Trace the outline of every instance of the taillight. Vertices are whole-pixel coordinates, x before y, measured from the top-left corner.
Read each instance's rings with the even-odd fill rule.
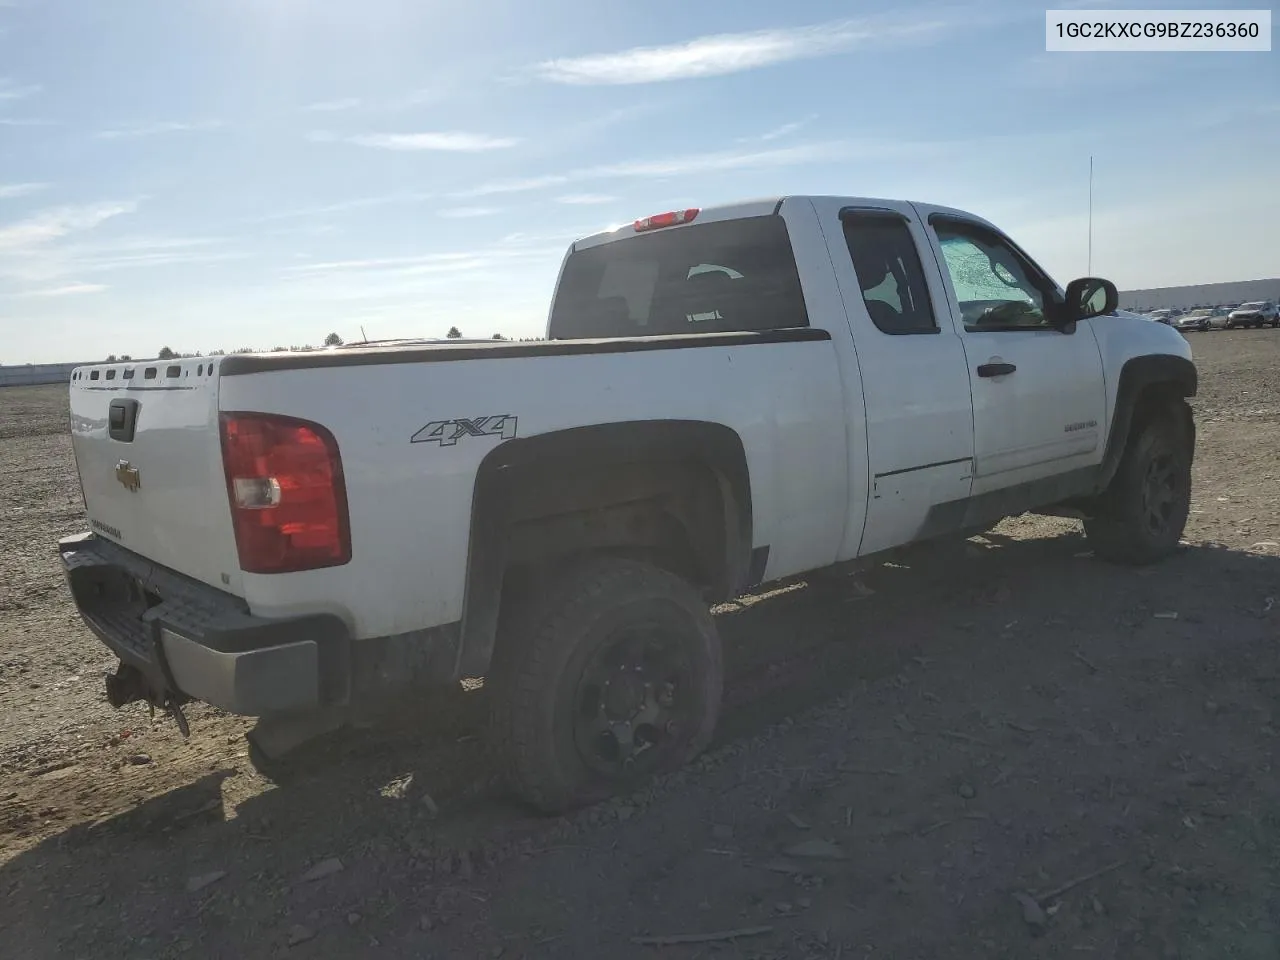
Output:
[[[257,413],[222,413],[220,419],[223,464],[241,570],[251,573],[292,572],[346,564],[351,556],[347,503],[340,453],[333,435],[321,425],[288,417]]]
[[[636,232],[643,232],[688,223],[694,220],[700,212],[700,208],[691,208],[680,211],[673,211],[659,214],[639,219],[634,222],[634,228]]]

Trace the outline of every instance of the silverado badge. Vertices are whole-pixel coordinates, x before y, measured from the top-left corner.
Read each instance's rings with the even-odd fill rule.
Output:
[[[119,460],[115,468],[115,477],[129,492],[135,492],[140,489],[140,471],[126,460]]]

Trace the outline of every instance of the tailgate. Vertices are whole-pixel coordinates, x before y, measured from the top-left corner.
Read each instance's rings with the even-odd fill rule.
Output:
[[[108,364],[76,368],[70,384],[71,438],[92,531],[155,563],[236,595],[242,594],[240,571],[222,466],[217,409],[218,378],[212,361],[201,358],[144,363]]]

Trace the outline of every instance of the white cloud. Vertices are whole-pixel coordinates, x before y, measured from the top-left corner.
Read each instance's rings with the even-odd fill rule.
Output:
[[[321,262],[306,264],[288,268],[285,273],[294,275],[323,274],[358,271],[396,269],[408,269],[439,264],[447,269],[449,265],[473,259],[476,255],[472,253],[435,253],[431,254]]]
[[[753,141],[766,142],[784,138],[802,129],[817,119],[817,114],[812,114],[799,120],[787,123],[754,137],[742,138],[741,142],[749,142]]]
[[[427,87],[414,90],[398,98],[388,101],[382,105],[382,109],[393,111],[402,111],[417,107],[443,102],[451,93],[451,85],[443,83],[437,86]]]
[[[104,251],[96,255],[72,250],[73,259],[70,265],[81,272],[108,272],[124,269],[140,268],[186,264],[204,264],[247,259],[250,255],[246,252],[228,251],[198,251],[174,249],[115,253]]]
[[[519,143],[519,139],[466,132],[445,131],[402,134],[367,134],[338,138],[357,145],[374,148],[401,151],[482,152],[510,148]],[[321,137],[317,139],[333,139],[330,137]]]
[[[531,191],[551,186],[594,180],[679,177],[757,168],[784,167],[865,157],[900,156],[920,149],[922,145],[887,141],[844,141],[818,142],[766,149],[730,151],[685,155],[663,159],[628,161],[580,169],[569,173],[490,182],[453,194],[459,198]]]
[[[569,181],[569,176],[556,174],[524,178],[519,178],[491,181],[476,187],[454,193],[454,198],[469,198],[512,193],[526,192],[552,186],[563,185]]]
[[[460,219],[478,218],[496,215],[502,212],[500,208],[480,206],[463,206],[465,207],[448,208],[437,211],[438,216],[447,218]]]
[[[58,297],[97,293],[108,289],[107,285],[76,282],[57,287],[23,291],[22,296],[42,297]]]
[[[263,222],[319,216],[381,206],[420,203],[434,198],[435,194],[425,193],[401,193],[385,195],[364,197],[267,214],[252,218],[251,222]]]
[[[648,83],[726,75],[787,62],[809,59],[843,52],[858,46],[873,44],[881,46],[888,42],[935,32],[942,26],[941,22],[918,20],[914,23],[897,20],[838,21],[805,27],[712,35],[665,46],[641,47],[610,53],[545,61],[534,67],[534,74],[543,80],[570,85],[612,85]]]
[[[608,194],[586,193],[577,193],[564,195],[556,198],[556,202],[569,205],[596,205],[614,202],[617,198]]]
[[[363,100],[353,97],[347,97],[313,103],[305,106],[304,110],[312,112],[338,112],[353,109],[361,105]]]
[[[301,107],[304,111],[314,113],[339,113],[358,109],[363,112],[376,113],[390,113],[401,112],[426,105],[439,103],[447,99],[452,92],[452,85],[442,81],[433,86],[416,88],[402,95],[372,98],[348,96],[314,102]]]
[[[5,78],[0,78],[0,101],[10,101],[24,99],[40,92],[43,88],[39,85],[31,84],[21,85],[11,79]]]
[[[46,230],[47,239],[8,249],[0,241],[0,277],[28,284],[47,283],[55,280],[81,277],[86,274],[112,273],[120,270],[172,266],[182,264],[203,264],[249,257],[248,252],[225,249],[226,239],[214,237],[125,236],[99,240],[73,237],[77,230],[67,230],[57,236],[47,236],[51,231]],[[85,216],[78,221],[82,225],[92,224],[92,217]]]
[[[192,122],[170,121],[156,122],[103,130],[94,135],[100,139],[134,139],[170,133],[202,131],[217,129],[224,125],[219,121],[196,121]]]
[[[24,183],[0,184],[0,199],[9,199],[27,196],[45,189],[50,185],[46,183],[32,182]]]
[[[20,251],[44,245],[68,235],[89,230],[114,217],[134,212],[137,206],[135,201],[110,201],[80,206],[66,206],[40,211],[28,218],[6,226],[0,226],[0,251]]]
[[[407,295],[443,284],[456,283],[463,276],[483,276],[500,269],[509,277],[514,270],[540,268],[557,262],[563,255],[565,247],[578,232],[552,238],[512,235],[476,249],[415,255],[332,261],[300,264],[286,268],[282,274],[291,297],[301,296],[323,300],[357,300],[367,302],[372,299]]]

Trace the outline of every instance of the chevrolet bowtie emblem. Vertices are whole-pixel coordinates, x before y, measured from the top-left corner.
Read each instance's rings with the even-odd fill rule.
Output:
[[[119,460],[115,469],[116,478],[129,492],[134,492],[140,489],[140,471],[126,460]]]

